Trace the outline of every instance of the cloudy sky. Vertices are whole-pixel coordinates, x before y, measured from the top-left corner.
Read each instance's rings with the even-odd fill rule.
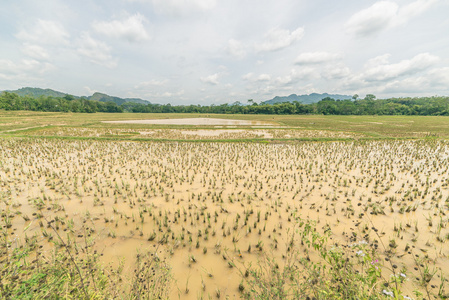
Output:
[[[28,86],[54,89],[76,95],[89,95],[97,91],[120,97],[138,97],[158,103],[186,104],[190,103],[206,105],[253,99],[257,102],[291,94],[334,93],[363,96],[369,92],[379,97],[449,95],[449,0],[384,1],[354,0],[194,0],[0,0],[0,90],[10,90]]]

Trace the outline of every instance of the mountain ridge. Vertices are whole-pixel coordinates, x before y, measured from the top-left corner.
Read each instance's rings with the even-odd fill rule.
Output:
[[[72,95],[51,89],[47,89],[28,87],[24,87],[16,90],[7,90],[6,92],[14,93],[20,96],[27,96],[37,98],[41,96],[54,97],[64,97],[71,96],[76,99],[85,98],[89,100],[93,100],[103,102],[113,102],[119,105],[128,102],[138,103],[143,104],[150,104],[150,101],[138,98],[123,98],[112,96],[102,93],[96,92],[90,96],[78,96]]]
[[[103,93],[97,92],[95,92],[92,96],[86,97],[90,100],[94,100],[104,102],[113,102],[119,105],[124,104],[122,103],[130,102],[142,104],[150,104],[150,101],[141,99],[139,98],[122,98],[108,95]]]
[[[276,96],[272,99],[261,102],[261,104],[272,104],[286,102],[290,102],[297,101],[303,104],[309,104],[318,102],[323,99],[327,97],[333,98],[333,99],[337,100],[341,100],[352,99],[352,96],[348,95],[335,94],[321,93],[323,94],[316,93],[312,93],[310,94],[306,94],[302,95],[292,94],[288,96]]]
[[[16,93],[20,96],[27,96],[37,98],[42,96],[68,98],[67,100],[84,98],[91,100],[103,102],[113,102],[118,105],[122,105],[124,103],[151,104],[150,101],[139,98],[124,98],[108,95],[104,93],[98,92],[93,93],[91,96],[77,96],[62,92],[47,88],[47,89],[28,87],[24,87],[16,90],[7,90],[6,92]],[[288,96],[276,96],[269,100],[263,101],[259,104],[272,104],[297,101],[303,104],[309,104],[316,103],[325,98],[328,97],[338,100],[352,99],[352,96],[348,95],[321,93],[311,93],[302,95],[292,94]]]

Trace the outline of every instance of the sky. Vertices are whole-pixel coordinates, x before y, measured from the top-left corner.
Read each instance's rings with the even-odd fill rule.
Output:
[[[157,103],[214,105],[239,101],[245,104],[248,98],[258,102],[292,94],[328,93],[365,96],[373,93],[377,98],[449,95],[449,0],[383,1],[353,0],[120,0],[0,0],[0,90],[12,90],[24,87],[49,88],[79,96],[87,96],[97,92],[120,97],[137,97]]]

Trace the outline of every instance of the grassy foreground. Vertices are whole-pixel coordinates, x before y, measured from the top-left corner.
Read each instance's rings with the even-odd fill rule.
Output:
[[[167,299],[170,291],[171,278],[169,268],[165,263],[155,258],[152,253],[137,253],[133,275],[123,276],[121,263],[118,267],[104,266],[99,260],[100,254],[93,248],[95,241],[90,238],[90,234],[85,230],[83,234],[77,232],[77,236],[86,236],[83,244],[78,244],[73,240],[74,231],[69,232],[66,239],[60,236],[51,223],[43,219],[42,214],[39,218],[41,223],[46,222],[49,232],[46,237],[50,237],[51,248],[45,240],[41,240],[35,235],[29,239],[25,234],[24,240],[16,238],[10,240],[8,230],[8,216],[3,212],[2,217],[5,221],[2,227],[2,238],[0,246],[2,258],[0,264],[1,279],[0,284],[0,299]]]
[[[157,251],[137,254],[133,274],[127,277],[122,274],[122,263],[117,267],[105,266],[99,261],[99,255],[93,248],[95,241],[91,238],[88,231],[78,232],[71,230],[65,239],[58,234],[54,222],[48,222],[41,213],[38,217],[42,227],[48,228],[47,236],[56,236],[49,239],[54,246],[47,252],[41,248],[48,248],[44,240],[40,240],[35,236],[23,240],[11,239],[8,230],[8,212],[3,212],[0,271],[2,275],[0,283],[0,298],[6,299],[169,299],[172,280],[169,266],[156,256]],[[378,243],[359,242],[346,247],[328,243],[330,232],[323,234],[317,232],[315,222],[297,217],[295,229],[290,235],[283,265],[272,259],[267,250],[256,266],[243,266],[230,258],[229,266],[238,268],[242,283],[239,286],[240,298],[245,299],[381,299],[387,298],[402,299],[413,299],[402,295],[401,286],[407,279],[406,271],[396,270],[393,264],[386,261],[381,262],[376,255]],[[442,277],[438,295],[431,294],[426,286],[435,274],[428,265],[417,261],[416,264],[422,276],[420,280],[426,293],[416,292],[417,299],[447,298],[445,287],[446,278]],[[71,239],[72,235],[85,236],[84,243],[79,245]],[[388,278],[383,278],[382,269],[387,269],[393,274]],[[220,289],[214,294],[217,299],[221,298]],[[306,246],[306,251],[301,251],[299,245]],[[356,255],[351,255],[355,251]]]

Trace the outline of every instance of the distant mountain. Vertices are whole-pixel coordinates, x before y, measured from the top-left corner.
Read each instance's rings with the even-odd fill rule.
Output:
[[[316,93],[312,93],[308,95],[300,95],[292,94],[288,96],[277,96],[270,100],[265,101],[260,104],[272,104],[286,102],[290,102],[297,101],[303,104],[309,104],[318,102],[324,98],[328,97],[332,98],[336,100],[343,100],[350,99],[353,97],[348,95],[330,94],[326,93],[320,94]]]
[[[100,93],[96,92],[92,96],[86,97],[90,100],[94,100],[104,102],[113,102],[117,104],[118,105],[120,105],[126,102],[130,102],[144,104],[149,104],[150,102],[146,100],[143,100],[139,98],[121,98],[107,95],[107,94]]]
[[[64,97],[69,94],[49,89],[34,88],[28,87],[24,87],[26,88],[21,88],[17,90],[9,91],[8,92],[14,93],[20,96],[27,96],[35,98],[42,96],[60,97]],[[149,101],[138,98],[123,98],[110,96],[106,94],[100,93],[95,93],[91,96],[85,97],[86,99],[99,101],[102,102],[113,102],[120,105],[126,102],[130,102],[144,104],[150,104]],[[82,97],[76,96],[72,96],[76,99],[78,99]]]
[[[8,92],[14,93],[20,96],[28,96],[33,98],[37,98],[41,96],[62,97],[66,96],[68,94],[57,91],[50,89],[33,88],[29,87],[24,87],[26,88],[21,88],[17,90],[9,91]]]

